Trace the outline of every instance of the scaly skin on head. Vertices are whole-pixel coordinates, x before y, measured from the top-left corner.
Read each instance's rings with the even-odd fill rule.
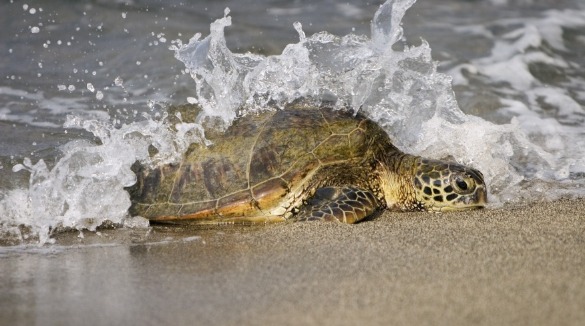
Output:
[[[483,176],[479,171],[459,164],[423,158],[399,152],[393,155],[387,156],[384,161],[380,162],[379,173],[380,183],[386,204],[389,209],[404,211],[433,211],[438,212],[479,208],[483,207],[487,202],[487,193]]]
[[[415,171],[414,185],[418,200],[424,203],[426,210],[438,212],[471,209],[484,207],[487,203],[487,191],[483,175],[478,170],[455,163],[421,158],[419,161]]]

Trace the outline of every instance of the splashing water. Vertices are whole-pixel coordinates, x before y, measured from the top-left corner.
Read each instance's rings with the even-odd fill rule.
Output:
[[[386,1],[375,14],[371,27],[371,38],[352,35],[338,37],[325,32],[306,37],[299,22],[295,25],[301,41],[288,45],[281,55],[266,57],[248,54],[232,54],[226,46],[223,30],[232,23],[228,14],[211,25],[211,34],[201,41],[199,33],[188,44],[175,47],[176,57],[184,63],[197,83],[197,94],[206,114],[232,120],[243,106],[250,112],[264,109],[271,104],[280,107],[298,98],[312,98],[321,101],[334,102],[339,109],[360,110],[376,121],[386,129],[398,147],[408,152],[436,158],[452,158],[480,169],[485,174],[491,196],[492,206],[526,200],[517,194],[523,192],[532,200],[555,199],[562,195],[582,193],[581,186],[583,182],[569,178],[569,169],[573,174],[585,172],[583,158],[578,162],[573,159],[563,160],[563,152],[551,153],[550,147],[533,141],[525,128],[531,121],[512,119],[510,124],[496,125],[477,117],[464,114],[459,108],[452,89],[450,76],[437,72],[437,65],[431,58],[431,49],[424,39],[419,47],[402,45],[403,34],[401,21],[407,9],[414,4],[414,0],[400,1]],[[552,122],[544,136],[552,137],[558,130]],[[533,45],[528,36],[517,42]],[[547,96],[548,101],[563,100],[552,96]],[[484,70],[488,73],[494,70],[487,66]],[[541,126],[551,122],[544,119]],[[541,88],[540,93],[546,95],[546,90]],[[558,137],[551,144],[559,143]]]
[[[558,198],[563,195],[583,195],[583,181],[573,176],[585,173],[585,161],[574,156],[563,158],[562,138],[537,142],[534,130],[527,132],[531,121],[513,118],[510,123],[497,125],[475,116],[466,115],[459,109],[452,87],[452,77],[437,72],[437,63],[432,60],[430,47],[424,40],[417,46],[405,46],[401,21],[406,11],[416,0],[398,0],[385,2],[377,11],[371,25],[371,38],[351,34],[341,37],[323,32],[306,37],[299,22],[293,25],[299,35],[299,42],[287,45],[281,55],[267,56],[232,53],[226,45],[224,29],[232,24],[227,8],[224,17],[211,23],[209,35],[202,39],[198,33],[185,45],[177,39],[172,47],[177,59],[184,63],[195,82],[197,96],[187,100],[203,107],[202,116],[219,117],[228,124],[239,115],[280,107],[298,99],[311,99],[318,103],[325,101],[338,108],[363,112],[386,129],[398,147],[409,153],[437,158],[451,158],[479,169],[485,174],[493,206],[525,200],[517,193],[523,193],[532,200]],[[34,164],[28,159],[13,170],[27,170],[31,173],[29,189],[13,190],[0,196],[0,215],[4,216],[0,224],[5,230],[17,230],[15,226],[26,225],[41,243],[50,242],[50,232],[57,227],[93,230],[107,220],[120,224],[127,216],[130,200],[124,188],[135,183],[135,177],[130,168],[136,160],[152,165],[175,162],[191,143],[205,141],[201,125],[182,123],[173,127],[165,120],[145,116],[143,120],[117,126],[103,120],[84,120],[73,116],[68,119],[66,127],[82,128],[93,133],[99,142],[73,141],[62,148],[63,157],[50,170],[42,160]],[[465,83],[466,74],[461,69],[471,69],[484,74],[497,76],[497,60],[496,56],[454,69],[455,83]],[[540,127],[549,128],[541,135],[552,136],[560,129],[539,117],[533,117]],[[566,100],[543,89],[533,98],[543,97],[550,102]],[[530,110],[512,100],[503,103],[513,111]],[[149,155],[149,149],[155,147],[156,155]]]
[[[12,190],[0,204],[0,213],[11,218],[6,224],[13,225],[22,224],[32,229],[33,234],[38,234],[40,243],[50,242],[49,234],[56,227],[94,230],[105,221],[122,224],[130,204],[130,198],[124,188],[134,184],[137,178],[130,168],[137,160],[149,165],[166,164],[176,161],[192,142],[202,142],[202,130],[197,124],[177,123],[178,133],[173,132],[164,119],[160,121],[149,118],[143,121],[127,124],[117,128],[106,122],[95,120],[84,120],[70,115],[64,126],[70,128],[82,128],[91,132],[99,139],[99,144],[82,141],[72,141],[61,148],[63,156],[51,170],[42,159],[33,165],[29,158],[14,167],[13,171],[27,170],[31,173],[28,190]],[[154,155],[149,155],[149,146],[154,146],[158,152]]]

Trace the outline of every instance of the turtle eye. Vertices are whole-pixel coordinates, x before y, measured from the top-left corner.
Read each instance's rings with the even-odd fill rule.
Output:
[[[468,187],[466,182],[463,179],[459,178],[457,179],[456,180],[456,186],[461,190],[467,190]]]
[[[475,182],[474,182],[473,178],[466,176],[458,176],[453,179],[452,183],[453,187],[457,192],[462,193],[469,193],[473,191],[475,186]]]

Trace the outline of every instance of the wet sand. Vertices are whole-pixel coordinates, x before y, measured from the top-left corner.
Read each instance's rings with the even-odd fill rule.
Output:
[[[567,200],[524,207],[446,214],[410,213],[406,214],[386,213],[374,220],[355,225],[312,223],[281,224],[258,227],[228,227],[208,230],[156,227],[150,230],[101,230],[101,236],[87,232],[82,240],[74,233],[60,234],[56,245],[39,248],[0,248],[0,325],[161,325],[401,325],[585,325],[585,200]]]

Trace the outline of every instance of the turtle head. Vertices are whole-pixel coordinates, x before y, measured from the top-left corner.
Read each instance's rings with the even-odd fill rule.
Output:
[[[420,158],[417,161],[413,175],[413,183],[416,202],[416,206],[423,210],[439,212],[457,210],[463,210],[483,207],[487,202],[487,192],[483,176],[480,171],[455,163],[450,163],[442,161]]]

